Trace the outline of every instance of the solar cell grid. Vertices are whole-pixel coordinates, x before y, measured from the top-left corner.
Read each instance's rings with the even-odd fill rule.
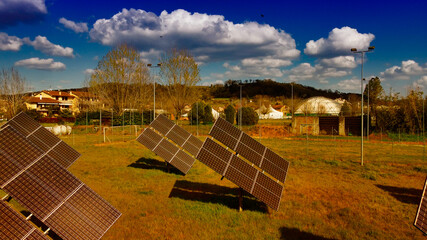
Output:
[[[21,215],[14,210],[4,202],[0,200],[0,211],[1,215],[0,220],[0,239],[21,239],[27,235],[33,228],[30,223],[26,222],[22,215]]]
[[[153,151],[158,155],[164,159],[165,161],[170,162],[175,155],[179,150],[178,148],[167,140],[166,139],[162,139],[162,140],[159,144]]]
[[[426,234],[427,234],[427,198],[426,194],[427,182],[427,177],[426,179],[423,191],[418,209],[414,224],[416,227]]]
[[[262,157],[263,156],[258,153],[260,152],[257,152],[246,145],[239,142],[237,146],[236,151],[237,152],[248,160],[253,163],[257,166],[259,167],[261,163]]]
[[[259,199],[265,203],[269,206],[277,211],[279,207],[280,203],[281,195],[283,190],[283,186],[261,173],[260,173],[257,178],[256,182],[254,186],[252,194]]]
[[[100,239],[122,214],[104,200],[92,190],[86,186],[83,186],[73,195],[45,221],[47,225],[53,229],[62,239]]]
[[[11,160],[11,159],[2,154],[0,150],[0,185],[2,188],[4,184],[11,179],[23,169],[23,167],[18,165],[12,161]]]
[[[178,169],[185,174],[190,170],[195,161],[196,160],[181,150],[179,150],[177,154],[175,156],[171,161],[170,163]]]
[[[139,142],[151,150],[153,150],[163,138],[152,130],[148,128],[146,128],[140,135],[137,139],[138,143]]]
[[[40,127],[28,137],[31,141],[33,141],[37,138],[39,141],[36,143],[40,142],[40,144],[35,144],[39,147],[45,151],[46,151],[53,147],[59,142],[62,141],[57,137],[55,136],[45,128],[44,127]]]
[[[22,131],[22,134],[26,136],[34,131],[41,126],[33,119],[23,112],[20,112],[9,121],[8,123],[14,125],[12,126],[20,128],[18,130],[18,131]]]
[[[159,132],[164,135],[166,135],[169,131],[175,124],[166,117],[165,115],[161,114],[156,117],[156,119],[149,125]]]
[[[71,147],[65,143],[66,142],[61,141],[52,149],[48,152],[48,155],[61,165],[62,167],[67,168],[75,161],[81,156],[81,154]]]
[[[47,240],[48,238],[44,236],[42,232],[35,229],[34,230],[30,235],[25,238],[25,240]]]
[[[176,143],[180,146],[184,146],[183,145],[190,135],[190,133],[185,130],[177,125],[174,125],[172,129],[166,135],[166,137],[170,139]]]
[[[222,175],[224,172],[227,166],[229,160],[232,154],[232,153],[221,147],[219,144],[208,138],[205,141],[196,158],[203,163],[217,172]]]
[[[251,191],[254,180],[257,170],[241,159],[235,156],[233,156],[231,160],[230,165],[225,174],[225,177],[246,191],[250,193],[251,193]]]
[[[8,157],[14,160],[16,165],[22,168],[24,168],[29,165],[36,160],[42,155],[42,152],[40,151],[31,144],[20,134],[10,126],[8,126],[0,130],[0,150],[3,154],[3,155]]]

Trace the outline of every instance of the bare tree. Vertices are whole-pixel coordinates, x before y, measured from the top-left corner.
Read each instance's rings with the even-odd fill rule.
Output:
[[[184,109],[185,105],[190,104],[195,96],[194,86],[200,81],[200,72],[198,66],[190,52],[187,50],[182,50],[172,49],[172,50],[162,55],[161,58],[160,75],[164,83],[167,87],[169,97],[171,101],[176,114],[178,114]]]
[[[24,100],[23,96],[26,89],[26,83],[25,78],[21,76],[17,70],[13,68],[8,69],[3,69],[0,74],[0,101],[1,107],[6,113],[6,117],[9,119],[16,115],[20,111],[24,109]]]
[[[122,114],[126,108],[131,109],[141,109],[148,97],[151,87],[149,83],[149,72],[147,67],[140,57],[140,53],[127,45],[123,44],[109,51],[99,62],[97,67],[92,75],[88,84],[90,92],[96,95],[97,97],[106,107],[111,108],[118,114]]]

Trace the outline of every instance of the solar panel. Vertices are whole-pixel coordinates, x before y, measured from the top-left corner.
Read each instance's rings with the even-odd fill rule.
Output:
[[[30,223],[26,221],[24,217],[9,206],[4,202],[0,200],[0,211],[1,215],[0,222],[0,239],[7,240],[17,239],[34,240],[46,240],[48,239],[38,230]]]
[[[427,182],[427,177],[426,179],[421,199],[416,216],[415,220],[414,225],[419,229],[425,234],[427,234],[427,198],[426,194]]]
[[[283,183],[285,181],[289,162],[278,155],[237,128],[222,118],[218,118],[215,123],[210,132],[210,135],[252,163]]]
[[[120,213],[76,178],[46,153],[40,154],[39,148],[34,145],[10,125],[0,130],[0,153],[2,180],[2,189],[16,200],[50,228],[54,229],[55,233],[64,239],[99,239],[118,218]],[[4,144],[9,138],[14,144],[10,146]],[[3,172],[7,178],[3,182]],[[66,225],[76,221],[78,224]],[[25,151],[19,150],[21,146]],[[75,199],[80,199],[78,204]]]
[[[213,140],[208,138],[204,143],[197,157],[197,159],[206,165],[225,177],[249,193],[253,195],[277,211],[279,207],[283,186],[279,183],[270,178],[259,170],[255,168],[229,151],[224,148]]]
[[[137,141],[139,142],[158,155],[162,158],[167,162],[171,164],[179,170],[185,174],[189,171],[194,163],[195,159],[190,156],[186,153],[170,142],[149,128],[147,128],[138,136]]]
[[[64,167],[67,168],[80,157],[80,153],[79,153],[64,142],[53,134],[43,127],[33,119],[23,112],[18,114],[5,124],[5,126],[11,126],[20,133],[27,138],[43,152],[48,152],[54,150],[56,151],[50,154],[56,161]]]
[[[170,120],[164,115],[160,115],[149,125],[154,129],[162,134],[171,140],[194,156],[196,156],[203,143],[201,140],[191,134],[187,131]]]

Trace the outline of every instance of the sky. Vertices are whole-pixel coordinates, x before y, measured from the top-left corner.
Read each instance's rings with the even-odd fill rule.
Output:
[[[366,50],[370,46],[375,46],[375,51],[364,54],[364,78],[379,77],[387,94],[399,92],[404,97],[411,88],[427,89],[427,1],[421,0],[393,1],[284,1],[224,1],[220,0],[188,1],[116,1],[0,0],[0,69],[16,68],[27,81],[31,91],[82,87],[101,59],[115,46],[126,43],[136,48],[145,62],[154,64],[158,63],[160,54],[173,48],[187,49],[193,54],[199,66],[202,80],[199,85],[222,83],[228,80],[271,79],[280,82],[293,82],[318,88],[344,92],[360,92],[361,82],[361,54],[353,54],[350,49]]]

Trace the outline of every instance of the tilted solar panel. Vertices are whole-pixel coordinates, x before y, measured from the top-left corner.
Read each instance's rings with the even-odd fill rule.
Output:
[[[40,230],[38,230],[30,223],[26,221],[24,217],[9,206],[4,202],[0,200],[0,239],[5,240],[13,240],[17,239],[32,240],[45,240],[49,239],[45,237]]]
[[[210,132],[210,135],[252,163],[283,183],[285,180],[289,164],[290,163],[266,147],[222,118],[218,118],[215,123]]]
[[[38,123],[33,119],[23,112],[21,112],[14,117],[3,126],[5,127],[9,125],[16,130],[28,139],[35,145],[43,152],[51,152],[50,156],[56,160],[63,167],[67,168],[73,163],[80,157],[80,153],[79,153],[64,142],[46,129]]]
[[[7,169],[0,170],[9,173],[16,173],[15,166],[21,166],[20,170],[9,179],[2,185],[2,189],[16,200],[50,228],[55,229],[55,233],[65,239],[77,239],[73,236],[83,234],[83,239],[98,239],[112,226],[103,224],[97,225],[93,222],[110,222],[114,223],[121,214],[87,187],[46,153],[41,155],[39,149],[17,131],[15,131],[11,125],[0,130],[0,155],[1,165]],[[73,200],[82,188],[89,194],[84,205],[80,205],[74,204]],[[8,139],[12,139],[15,146],[22,146],[29,154],[25,155],[25,152],[19,151],[13,155],[9,147],[3,144]],[[58,210],[62,211],[64,205],[71,209],[73,213],[62,215],[61,221],[57,221],[51,220]],[[81,224],[75,225],[65,226],[60,224],[67,224],[72,216],[72,221],[76,221]],[[96,234],[91,233],[94,227],[96,227]],[[98,214],[91,214],[90,211],[98,212]],[[66,233],[60,231],[66,229]],[[24,154],[26,158],[20,156]]]
[[[425,234],[427,234],[427,198],[426,194],[427,182],[427,178],[426,178],[421,199],[416,216],[415,220],[414,225],[419,229]]]
[[[162,158],[167,162],[171,164],[179,170],[185,174],[189,171],[194,163],[195,159],[190,156],[186,153],[170,142],[149,128],[147,128],[138,136],[137,141],[139,142],[158,155]]]
[[[221,146],[221,145],[208,138],[203,145],[197,157],[197,159],[206,165],[225,177],[246,191],[259,199],[277,211],[279,207],[283,186],[270,178],[263,173]]]
[[[196,156],[203,143],[200,139],[197,138],[181,127],[177,125],[172,121],[167,118],[165,115],[160,115],[149,125],[153,128],[171,140],[194,156]]]

